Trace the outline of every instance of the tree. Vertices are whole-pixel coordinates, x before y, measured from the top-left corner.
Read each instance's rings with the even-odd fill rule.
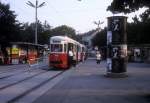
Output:
[[[24,23],[23,26],[23,28],[21,32],[22,32],[21,38],[22,36],[21,41],[23,42],[27,42],[34,43],[35,38],[34,40],[35,30],[34,28],[35,24],[34,23],[28,24],[30,23]]]
[[[106,46],[106,43],[107,39],[106,41],[107,35],[107,28],[102,29],[98,34],[97,32],[96,36],[92,39],[92,43],[94,47],[97,46],[100,48]]]
[[[14,11],[11,11],[9,5],[2,4],[0,1],[0,44],[2,45],[6,45],[10,42],[19,40],[19,36],[20,38],[19,34],[20,24],[16,22],[18,21],[14,20],[16,19],[16,15],[14,15]]]
[[[139,8],[145,7],[149,9],[150,9],[150,1],[148,0],[113,0],[111,4],[111,5],[108,6],[107,10],[111,11],[113,13],[117,13],[115,12],[121,13],[121,12],[125,13],[129,13],[134,12],[138,10],[139,10]]]
[[[147,9],[145,12],[140,15],[141,21],[141,22],[145,23],[149,23],[150,21],[150,9]]]
[[[143,22],[139,21],[136,17],[132,18],[134,19],[134,22],[130,23],[127,24],[127,40],[128,44],[143,44],[150,43],[149,38],[150,38],[149,34],[150,32],[150,28],[149,30],[150,26],[150,21],[149,20],[145,20],[148,22]]]
[[[6,47],[9,46],[9,43],[15,41],[19,41],[20,37],[20,23],[16,21],[16,15],[13,13],[15,12],[10,10],[10,6],[8,5],[2,4],[0,1],[0,51],[2,51],[2,52],[4,56],[4,57],[8,57],[8,54],[6,50]]]
[[[55,36],[62,35],[63,36],[67,36],[74,39],[77,39],[76,34],[74,29],[68,26],[64,25],[57,27],[53,29],[52,30],[52,35]]]
[[[52,33],[51,27],[47,22],[46,20],[43,24],[40,22],[38,24],[38,29],[39,27],[38,32],[39,34],[38,39],[40,44],[48,44],[49,43],[49,39],[52,35],[51,31]]]
[[[106,47],[107,43],[106,45],[107,39],[107,28],[102,29],[98,34],[97,32],[96,36],[92,39],[92,43],[94,47],[97,46],[98,46],[99,50],[100,49],[102,57],[105,59],[106,59]]]
[[[51,26],[48,24],[46,23],[42,24],[39,20],[37,24],[38,28],[37,32],[38,36],[37,34],[38,39],[38,43],[41,44],[48,44],[49,43],[49,39],[51,34]],[[21,35],[22,33],[21,37],[22,35],[21,41],[26,42],[34,43],[35,41],[35,23],[30,23],[32,24],[26,23],[24,23],[23,26],[22,30],[23,28]]]

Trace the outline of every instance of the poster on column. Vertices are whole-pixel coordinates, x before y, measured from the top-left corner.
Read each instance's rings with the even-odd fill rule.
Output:
[[[125,58],[127,55],[127,45],[115,45],[114,47],[113,45],[112,54],[113,54],[112,58],[119,58],[117,59],[121,58]]]
[[[111,72],[112,68],[112,62],[111,58],[107,58],[107,72]]]
[[[117,46],[113,47],[112,52],[113,55],[112,58],[119,58],[119,48],[120,47]]]
[[[127,57],[127,45],[120,45],[120,57],[123,58]]]
[[[112,31],[107,31],[107,45],[108,45],[112,43]]]

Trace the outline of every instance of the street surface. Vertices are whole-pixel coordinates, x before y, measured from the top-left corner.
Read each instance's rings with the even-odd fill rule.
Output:
[[[93,59],[89,59],[82,63],[79,63],[77,66],[65,71],[59,70],[52,70],[48,69],[47,61],[38,63],[38,65],[30,67],[26,64],[5,66],[0,66],[0,103],[150,103],[150,64],[140,63],[128,63],[127,71],[128,77],[124,78],[109,78],[105,76],[106,72],[106,61],[102,61],[100,64],[96,64],[96,61]]]
[[[140,64],[136,63],[128,64],[128,77],[124,78],[108,78],[103,75],[106,73],[106,62],[101,62],[101,64],[97,65],[95,60],[87,60],[87,61],[75,68],[73,72],[72,71],[69,77],[64,79],[56,85],[42,96],[37,99],[34,103],[150,103],[150,65],[146,64]]]

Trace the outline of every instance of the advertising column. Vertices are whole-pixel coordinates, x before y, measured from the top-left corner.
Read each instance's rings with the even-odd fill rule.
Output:
[[[127,56],[127,36],[126,29],[127,17],[123,16],[111,16],[113,17],[108,17],[108,22],[107,39],[107,76],[110,77],[124,77],[128,76],[126,74]]]

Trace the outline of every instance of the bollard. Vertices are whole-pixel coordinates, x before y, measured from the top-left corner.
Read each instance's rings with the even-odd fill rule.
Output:
[[[107,39],[107,71],[106,76],[109,77],[127,77],[126,71],[127,72],[126,68],[127,62],[127,36],[126,29],[127,17],[123,16],[111,16],[113,17],[108,17],[108,22]]]

